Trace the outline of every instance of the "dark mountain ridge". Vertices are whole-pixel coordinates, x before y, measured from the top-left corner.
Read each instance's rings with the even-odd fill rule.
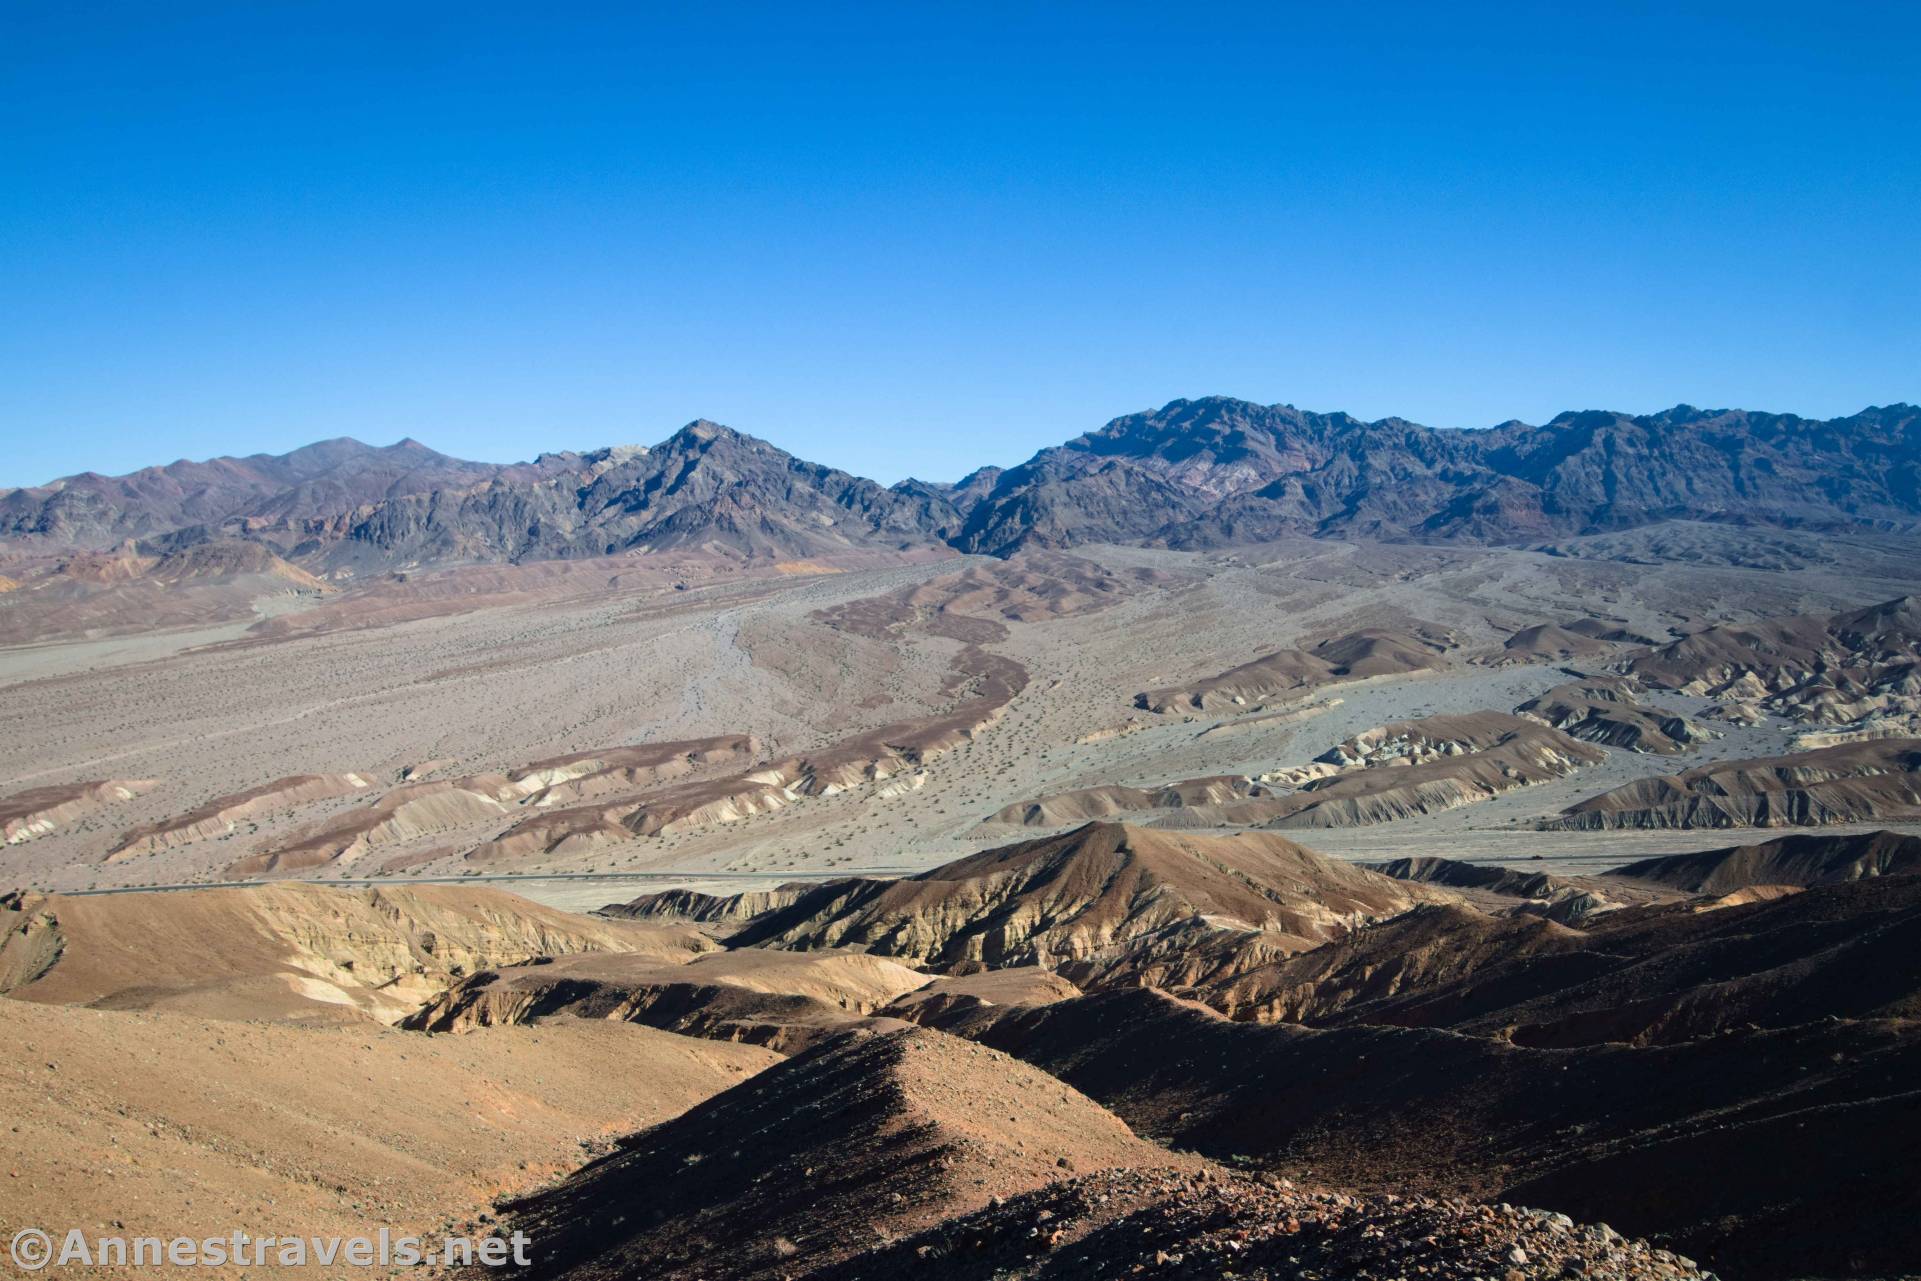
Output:
[[[1674,519],[1813,526],[1921,527],[1921,409],[1900,403],[1833,420],[1683,406],[1645,417],[1596,410],[1562,414],[1541,427],[1515,422],[1484,430],[1450,430],[1208,396],[1122,417],[1004,471],[986,466],[953,485],[911,480],[890,487],[795,457],[761,440],[700,420],[655,447],[544,454],[530,464],[494,465],[449,458],[410,440],[380,448],[341,438],[280,455],[176,463],[113,478],[87,473],[41,486],[0,492],[0,539],[51,546],[100,547],[141,539],[162,553],[217,538],[249,538],[308,568],[556,558],[693,547],[750,555],[802,556],[851,547],[892,548],[939,545],[1002,556],[1027,548],[1114,541],[1203,549],[1294,535],[1497,543],[1608,531]]]
[[[1539,427],[1514,422],[1486,430],[1436,430],[1393,417],[1375,422],[1214,397],[1124,417],[1008,470],[970,514],[956,546],[1003,555],[1024,546],[1072,541],[1146,541],[1177,547],[1211,547],[1294,534],[1499,542],[1602,531],[1676,518],[1786,523],[1913,524],[1921,514],[1921,410],[1901,403],[1826,422],[1737,410],[1701,411],[1688,406],[1640,417],[1605,411],[1566,413]]]

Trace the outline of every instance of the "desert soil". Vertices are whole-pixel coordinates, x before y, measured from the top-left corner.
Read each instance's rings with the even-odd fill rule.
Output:
[[[1874,542],[1797,534],[1793,556],[1763,563],[1743,554],[1738,531],[1664,526],[1663,555],[1685,536],[1692,559],[1638,564],[1646,549],[1619,536],[1547,552],[1295,542],[1210,554],[1099,546],[1072,554],[1122,576],[1118,590],[1058,617],[1046,599],[958,602],[949,613],[991,621],[980,647],[1021,665],[1029,679],[1000,717],[956,749],[929,760],[910,786],[862,785],[754,817],[484,869],[536,900],[580,910],[679,883],[721,892],[797,877],[913,872],[1035,832],[982,823],[1003,806],[1080,786],[1153,783],[1301,765],[1350,735],[1394,719],[1513,707],[1567,678],[1558,665],[1491,667],[1459,663],[1525,626],[1599,615],[1656,639],[1709,623],[1858,607],[1921,589],[1921,560]],[[0,650],[0,796],[47,785],[105,779],[159,779],[160,787],[0,853],[0,883],[60,890],[221,882],[230,864],[293,827],[323,820],[358,802],[348,797],[258,818],[227,836],[107,864],[101,859],[126,830],[292,774],[364,773],[384,788],[418,765],[435,779],[509,769],[532,760],[614,745],[752,732],[770,758],[820,749],[877,727],[936,717],[954,701],[953,663],[965,644],[953,626],[842,627],[830,611],[996,562],[970,556],[833,573],[795,572],[668,586],[636,574],[638,586],[504,595],[485,607],[409,618],[392,610],[392,587],[357,618],[352,597],[333,602],[317,624],[249,633],[179,633]],[[1630,858],[1729,843],[1726,832],[1540,833],[1522,825],[1609,786],[1705,761],[1785,752],[1793,727],[1777,720],[1737,728],[1678,759],[1607,749],[1607,760],[1570,777],[1439,815],[1296,835],[1327,853],[1370,859],[1428,852],[1581,871]],[[1460,643],[1446,672],[1352,682],[1323,691],[1341,702],[1308,719],[1155,714],[1134,707],[1136,692],[1208,676],[1283,647],[1364,627],[1402,628],[1417,621],[1450,630]],[[381,859],[303,873],[316,878],[464,879],[482,870],[461,857],[505,826],[495,819],[429,833],[381,850]],[[1655,693],[1650,704],[1697,715],[1706,700]]]

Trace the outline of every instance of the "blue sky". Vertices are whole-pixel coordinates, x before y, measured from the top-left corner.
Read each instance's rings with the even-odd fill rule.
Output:
[[[696,415],[719,419],[812,458],[875,477],[953,478],[1177,397],[1216,393],[1463,427],[1595,406],[1648,412],[1681,401],[1830,415],[1921,395],[1921,5],[1179,5],[1160,4],[584,5],[77,3],[0,9],[0,485],[352,435],[381,444],[409,434],[450,453],[504,461],[555,448],[659,439]]]

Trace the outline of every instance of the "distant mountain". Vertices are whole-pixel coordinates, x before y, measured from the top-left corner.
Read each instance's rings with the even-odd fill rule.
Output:
[[[798,556],[848,548],[937,545],[962,524],[945,486],[885,486],[797,458],[760,440],[704,420],[689,424],[660,445],[544,454],[532,463],[503,466],[447,458],[411,441],[378,449],[349,440],[325,442],[284,456],[185,462],[114,478],[85,474],[41,487],[0,492],[0,537],[96,549],[135,539],[156,555],[235,537],[262,543],[289,560],[312,569],[593,556],[631,550],[702,547],[752,555]]]
[[[910,495],[791,455],[765,442],[704,420],[689,424],[660,445],[602,467],[593,463],[531,483],[504,477],[459,493],[417,493],[384,501],[340,530],[342,541],[396,560],[564,558],[640,550],[701,547],[755,555],[800,555],[859,547],[905,547],[938,543],[938,530],[957,523],[952,507],[937,495]]]
[[[410,439],[383,448],[340,437],[276,456],[222,457],[203,462],[181,461],[112,478],[88,472],[40,486],[0,492],[0,537],[40,536],[65,546],[95,547],[164,534],[186,527],[252,520],[297,520],[340,513],[388,499],[540,471],[537,466],[499,466],[454,459]]]
[[[1003,555],[1026,546],[1098,541],[1145,541],[1185,548],[1229,545],[1293,534],[1500,542],[1609,530],[1676,518],[1748,521],[1767,524],[1914,524],[1921,515],[1921,410],[1903,403],[1825,422],[1743,411],[1701,411],[1685,406],[1643,418],[1607,412],[1565,413],[1541,427],[1512,423],[1484,431],[1436,430],[1391,417],[1377,422],[1209,397],[1124,417],[1008,470],[970,511],[956,546]]]
[[[795,457],[763,441],[702,420],[655,446],[544,454],[531,463],[504,466],[451,459],[410,440],[382,448],[336,439],[281,455],[179,463],[112,478],[91,473],[0,494],[0,539],[58,547],[107,548],[132,539],[159,555],[216,539],[250,539],[308,570],[567,557],[694,546],[751,555],[802,556],[840,549],[939,545],[992,554],[1105,541],[1206,549],[1296,535],[1419,541],[1524,542],[1682,519],[1799,526],[1921,527],[1921,409],[1901,403],[1830,421],[1683,406],[1649,417],[1594,411],[1470,432],[1211,397],[1126,416],[1004,471],[986,466],[956,484],[911,480],[889,487]]]

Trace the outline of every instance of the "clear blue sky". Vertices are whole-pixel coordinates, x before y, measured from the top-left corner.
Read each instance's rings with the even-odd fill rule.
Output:
[[[0,485],[352,435],[381,444],[409,434],[450,453],[504,461],[552,448],[659,439],[694,416],[714,417],[815,459],[889,481],[1017,460],[1121,413],[1210,392],[1463,427],[1587,406],[1649,411],[1681,401],[1831,415],[1921,394],[1921,5],[1559,5],[793,4],[101,4],[78,0],[0,10]]]

